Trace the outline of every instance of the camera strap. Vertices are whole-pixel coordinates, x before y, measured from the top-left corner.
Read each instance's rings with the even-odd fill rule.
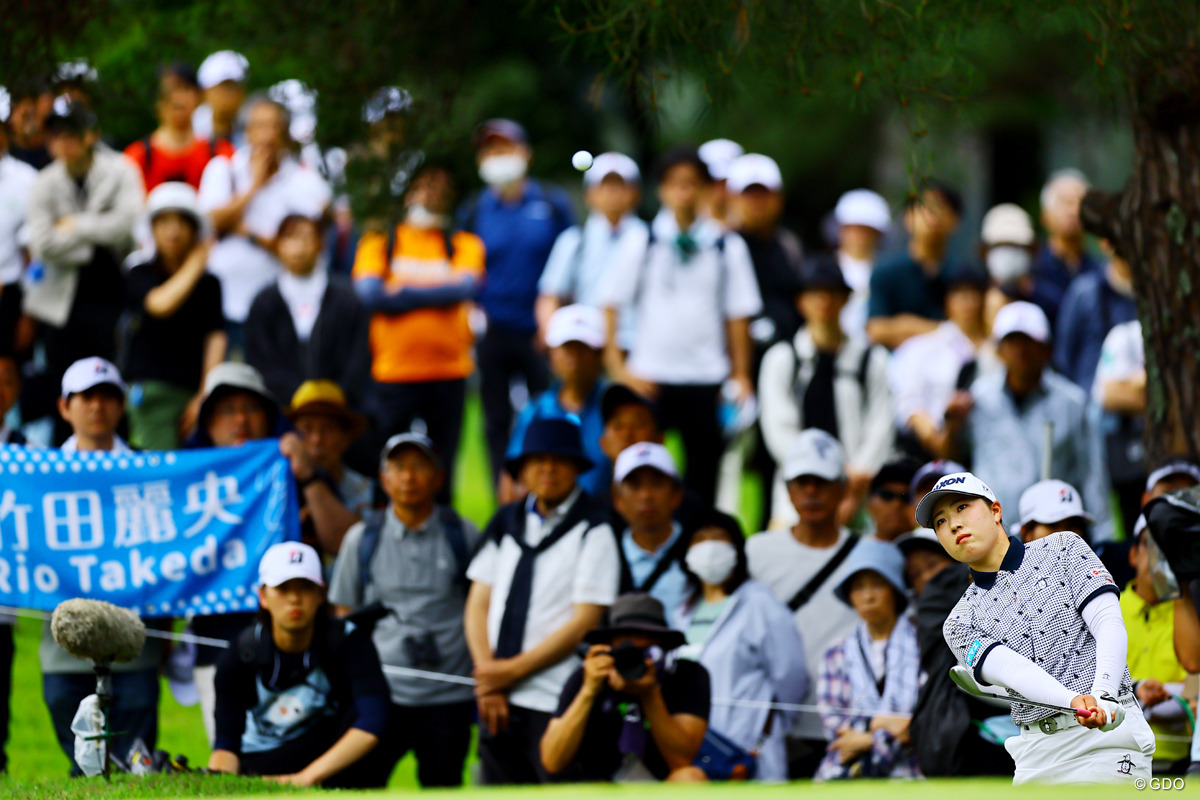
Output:
[[[822,567],[790,600],[787,605],[794,612],[798,611],[811,600],[833,573],[845,560],[858,543],[858,538],[853,535],[849,535],[841,546]]]

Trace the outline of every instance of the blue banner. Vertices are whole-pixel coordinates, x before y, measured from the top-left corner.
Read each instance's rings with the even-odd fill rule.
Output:
[[[270,545],[299,538],[297,497],[287,460],[280,453],[276,439],[230,448],[167,452],[64,454],[57,450],[0,446],[0,604],[48,611],[64,600],[81,597],[104,600],[136,611],[144,617],[203,615],[256,609],[257,564]]]

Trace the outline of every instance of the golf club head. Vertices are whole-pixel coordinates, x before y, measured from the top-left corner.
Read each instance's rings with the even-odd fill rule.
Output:
[[[969,669],[960,665],[956,665],[950,668],[949,675],[951,681],[962,690],[968,694],[979,697],[995,696],[987,693],[981,688],[975,680]]]

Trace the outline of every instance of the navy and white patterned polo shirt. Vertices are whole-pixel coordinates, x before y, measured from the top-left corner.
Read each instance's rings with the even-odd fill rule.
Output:
[[[1080,536],[1069,532],[1059,532],[1025,545],[1014,536],[998,573],[971,572],[973,584],[966,590],[942,626],[944,637],[960,664],[971,669],[980,685],[987,685],[980,674],[983,661],[992,648],[1003,645],[1034,662],[1076,695],[1091,693],[1097,660],[1096,642],[1080,614],[1091,601],[1105,592],[1120,593],[1107,569]],[[1018,725],[1031,723],[1058,713],[1052,710],[1014,703],[1011,710],[1012,721]],[[1118,694],[1132,693],[1132,681],[1127,667],[1119,683]]]

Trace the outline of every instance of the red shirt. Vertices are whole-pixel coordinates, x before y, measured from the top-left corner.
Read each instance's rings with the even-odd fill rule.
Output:
[[[226,139],[220,139],[214,142],[197,137],[186,150],[166,150],[152,143],[150,137],[135,142],[127,147],[124,152],[138,167],[142,174],[147,193],[163,182],[174,181],[186,182],[198,190],[203,170],[214,155],[233,156],[235,147]]]

